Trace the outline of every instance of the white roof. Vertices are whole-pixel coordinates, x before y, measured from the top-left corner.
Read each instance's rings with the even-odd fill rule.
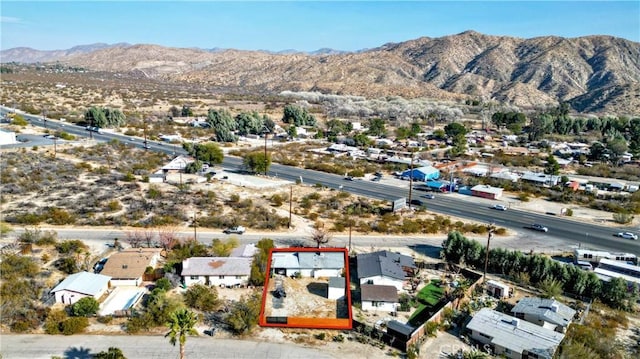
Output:
[[[475,314],[467,326],[467,329],[487,335],[491,338],[491,343],[504,348],[507,348],[517,353],[521,354],[525,351],[537,354],[539,358],[552,358],[558,346],[565,335],[535,324],[504,314],[488,308],[484,308]]]
[[[509,286],[506,284],[498,281],[492,280],[488,280],[487,283],[487,285],[504,289],[508,291],[509,290]]]
[[[470,189],[473,191],[496,194],[502,194],[503,190],[502,188],[494,187],[487,185],[478,184]]]
[[[183,261],[182,276],[201,275],[250,275],[251,269],[252,258],[248,257],[192,257]]]
[[[105,275],[90,273],[85,271],[70,275],[55,287],[50,293],[54,293],[63,290],[75,292],[92,296],[99,293],[106,287],[111,279],[111,277]]]
[[[181,170],[186,168],[187,164],[194,162],[194,159],[183,155],[175,157],[171,162],[161,168],[164,170]]]
[[[257,251],[256,245],[252,243],[250,244],[246,244],[232,250],[230,256],[231,257],[253,257]]]

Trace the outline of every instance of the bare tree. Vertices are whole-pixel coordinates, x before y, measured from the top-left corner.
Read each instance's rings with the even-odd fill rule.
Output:
[[[139,230],[134,230],[132,231],[126,231],[125,234],[125,242],[126,242],[132,246],[130,247],[136,248],[141,247],[141,246],[144,241],[142,234]]]
[[[141,231],[141,235],[144,240],[149,248],[151,248],[153,243],[153,240],[155,236],[155,232],[151,229],[150,228],[146,228],[142,230]]]
[[[312,234],[312,240],[317,243],[317,248],[321,248],[322,245],[328,243],[332,238],[331,234],[323,229],[321,228],[316,228]]]
[[[177,235],[177,228],[174,226],[166,226],[158,229],[157,231],[160,245],[166,250],[170,250],[181,241]]]

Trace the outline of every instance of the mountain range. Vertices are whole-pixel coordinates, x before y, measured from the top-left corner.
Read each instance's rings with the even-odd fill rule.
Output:
[[[591,36],[572,38],[549,36],[526,39],[504,36],[494,36],[467,31],[459,34],[435,38],[425,37],[354,52],[346,52],[324,49],[311,53],[291,51],[274,52],[219,49],[170,48],[156,45],[98,44],[51,52],[40,52],[23,48],[0,51],[0,61],[41,62],[56,61],[100,71],[135,72],[140,75],[161,80],[195,83],[234,93],[273,93],[285,90],[357,95],[373,98],[382,96],[425,97],[447,100],[480,99],[508,103],[525,109],[556,105],[567,101],[576,112],[640,115],[640,43],[609,36]]]

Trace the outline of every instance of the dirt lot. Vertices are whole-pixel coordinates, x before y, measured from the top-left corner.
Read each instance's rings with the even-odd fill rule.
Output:
[[[272,316],[301,317],[324,318],[342,318],[347,316],[342,310],[338,314],[338,307],[345,307],[340,305],[339,301],[327,298],[328,284],[328,279],[324,278],[310,278],[306,277],[298,278],[292,278],[284,276],[275,276],[269,280],[268,294],[265,304],[265,316]],[[286,297],[282,298],[277,298],[274,294],[277,283],[281,283],[286,293]]]

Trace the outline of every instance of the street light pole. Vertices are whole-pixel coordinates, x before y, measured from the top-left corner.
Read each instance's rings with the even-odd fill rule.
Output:
[[[264,148],[264,163],[265,167],[264,171],[264,175],[267,176],[267,143],[268,131],[266,127],[265,126],[264,137],[265,141]]]
[[[486,247],[485,260],[483,278],[483,284],[487,283],[486,282],[486,276],[488,265],[489,254],[490,246],[490,241],[492,237],[495,230],[495,227],[493,223],[492,223],[487,226],[488,230],[487,246]]]
[[[409,208],[411,208],[412,193],[413,173],[413,159],[414,161],[413,153],[411,153],[410,171],[409,174],[409,193],[408,198],[409,204]]]
[[[194,238],[196,242],[197,240],[197,213],[198,212],[194,211],[193,220],[194,234]]]
[[[288,226],[289,230],[291,228],[292,218],[292,196],[293,186],[294,185],[290,186],[290,190],[289,207],[289,217]]]

